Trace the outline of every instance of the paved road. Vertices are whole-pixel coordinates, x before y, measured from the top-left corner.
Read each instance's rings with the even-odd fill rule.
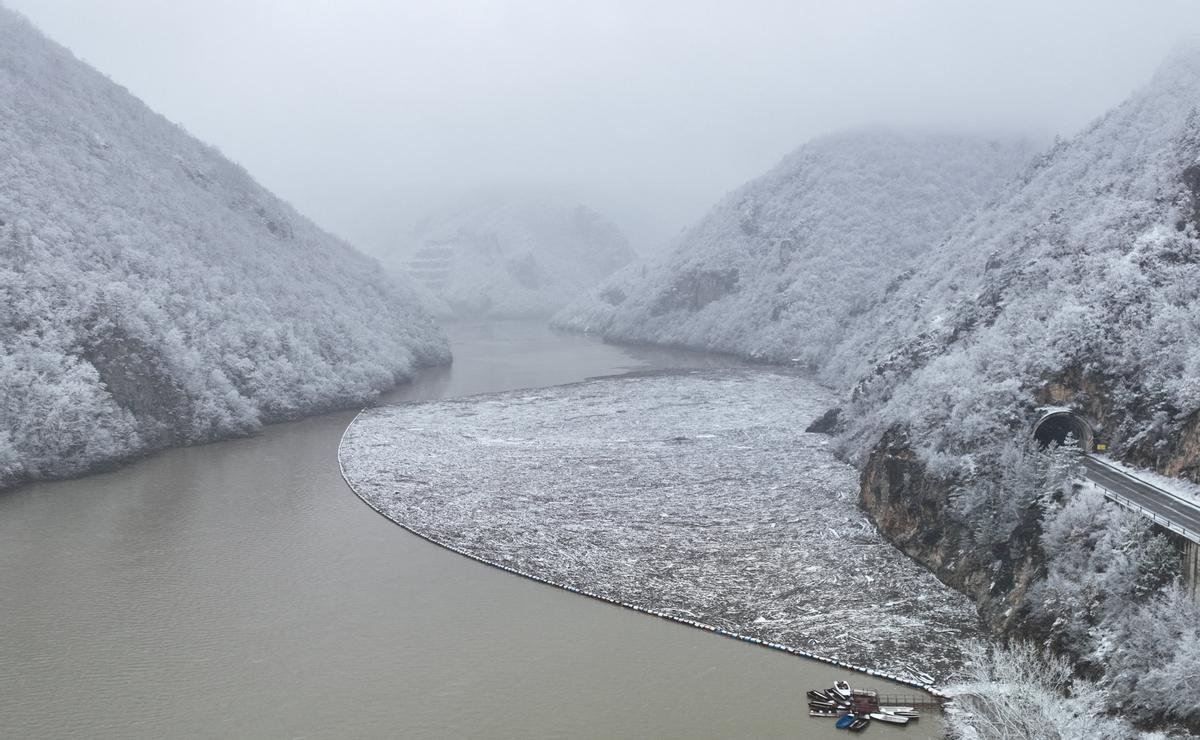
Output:
[[[1116,500],[1132,508],[1140,509],[1143,514],[1156,516],[1167,521],[1167,526],[1194,541],[1200,542],[1200,506],[1181,499],[1161,489],[1140,480],[1091,456],[1084,456],[1084,463],[1087,479],[1108,491],[1126,499],[1128,503]]]

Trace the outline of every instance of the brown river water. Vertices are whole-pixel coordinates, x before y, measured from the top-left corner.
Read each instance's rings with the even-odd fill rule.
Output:
[[[410,535],[363,504],[340,479],[336,454],[340,436],[356,413],[347,411],[269,427],[253,438],[167,451],[114,472],[0,492],[0,737],[5,738],[343,738],[673,738],[842,737],[829,720],[809,719],[803,692],[844,678],[859,686],[909,693],[913,690],[580,597],[481,565]],[[431,370],[384,400],[422,400],[570,382],[633,370],[731,365],[731,358],[656,349],[619,347],[525,323],[449,326],[456,360],[453,367]],[[928,715],[911,728],[869,727],[870,736],[941,737],[940,719]]]

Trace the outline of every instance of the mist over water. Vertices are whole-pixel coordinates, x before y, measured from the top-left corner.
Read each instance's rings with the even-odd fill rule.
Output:
[[[345,0],[0,0],[0,308],[0,562],[0,737],[343,736],[790,736],[811,730],[803,688],[889,676],[929,687],[960,666],[974,673],[947,711],[965,726],[994,710],[1023,737],[1061,723],[1063,737],[1120,737],[1170,721],[1200,732],[1195,547],[1181,572],[1176,545],[1137,518],[1182,502],[1189,522],[1200,508],[1173,493],[1125,482],[1161,509],[1120,510],[1083,482],[1078,449],[1042,450],[1029,437],[1051,407],[1098,433],[1081,435],[1127,464],[1195,478],[1200,421],[1200,45],[1162,60],[1200,33],[1196,0],[968,4],[944,1],[598,3]],[[671,536],[730,555],[687,516],[715,513],[747,543],[801,513],[789,491],[804,469],[792,432],[807,428],[813,449],[856,463],[832,494],[809,491],[814,512],[831,517],[831,494],[847,505],[841,524],[792,534],[832,546],[822,559],[784,543],[722,572],[741,588],[757,568],[782,578],[737,623],[771,624],[784,596],[822,628],[865,646],[838,614],[838,595],[900,664],[854,676],[616,610],[489,569],[413,537],[363,506],[342,481],[335,452],[360,403],[433,400],[521,388],[521,393],[443,405],[548,403],[533,389],[635,370],[733,367],[737,357],[806,369],[834,395],[764,392],[779,420],[776,484],[749,491],[770,516],[748,517],[720,490],[763,486],[763,464],[731,477],[729,464],[762,430],[693,452],[715,467],[669,509],[644,496],[602,517],[558,517],[586,539],[631,512],[631,529],[669,550],[653,557],[664,576],[676,576]],[[883,628],[879,609],[912,626],[902,601],[863,587],[884,573],[845,549],[871,546],[943,580],[902,590],[917,600],[944,586],[974,598],[955,617],[1040,647],[942,654],[937,678]],[[541,496],[512,517],[545,534],[555,520],[530,513],[586,478],[576,461],[541,484],[526,471],[548,444],[501,472]],[[672,581],[716,602],[739,598],[697,568]],[[397,496],[386,442],[368,446],[386,499]],[[634,500],[628,470],[591,490]],[[784,556],[822,584],[800,592],[780,565]],[[424,458],[444,465],[455,446],[430,435]],[[665,428],[653,438],[671,455],[687,437]],[[949,641],[946,626],[894,634]],[[707,408],[725,418],[738,401],[726,393]],[[659,414],[669,395],[647,393],[644,414]],[[608,552],[626,558],[633,539],[616,536]],[[461,520],[481,533],[482,505]],[[941,733],[936,717],[907,734]],[[309,220],[381,259],[356,253]],[[967,697],[1002,703],[976,713]],[[509,482],[468,492],[509,494]],[[486,461],[465,449],[461,470]],[[604,426],[578,416],[588,438]]]
[[[545,1],[437,3],[305,0],[6,0],[51,36],[203,140],[213,144],[320,224],[369,251],[386,254],[424,211],[479,188],[534,188],[570,195],[614,219],[641,252],[658,249],[720,197],[814,136],[851,126],[875,124],[1027,133],[1041,140],[1071,134],[1140,85],[1177,41],[1200,34],[1200,16],[1193,2],[910,2],[612,2],[584,5]]]

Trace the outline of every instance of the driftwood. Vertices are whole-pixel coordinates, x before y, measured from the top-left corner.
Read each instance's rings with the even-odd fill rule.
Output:
[[[962,640],[979,635],[972,605],[886,543],[856,507],[857,473],[828,452],[828,437],[802,432],[795,423],[828,403],[828,394],[804,379],[763,370],[728,371],[606,379],[571,386],[369,409],[347,431],[340,454],[347,479],[367,502],[413,530],[485,560],[614,599],[926,683],[943,680],[959,665]]]

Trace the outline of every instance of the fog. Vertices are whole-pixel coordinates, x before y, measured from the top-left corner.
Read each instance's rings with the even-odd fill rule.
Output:
[[[400,2],[369,0],[4,0],[48,34],[194,134],[217,147],[319,223],[368,251],[382,252],[401,239],[410,222],[431,206],[479,187],[563,190],[616,219],[642,251],[658,248],[728,190],[757,175],[810,137],[848,126],[874,124],[1023,132],[1041,138],[1071,134],[1143,83],[1174,44],[1200,34],[1200,9],[1193,0],[1154,2],[808,2],[489,2]]]

